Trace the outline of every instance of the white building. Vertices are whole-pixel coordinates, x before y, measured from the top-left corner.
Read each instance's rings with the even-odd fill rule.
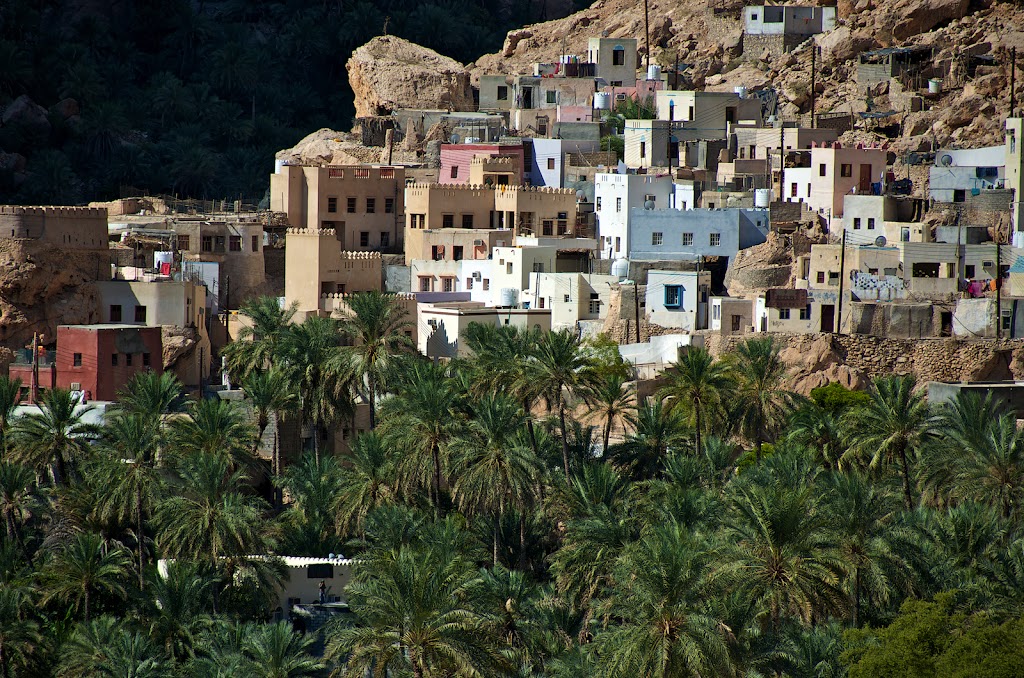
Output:
[[[540,331],[551,330],[551,310],[516,308],[512,307],[502,308],[487,306],[478,302],[443,302],[439,303],[421,303],[417,304],[418,350],[428,358],[449,360],[458,356],[465,356],[468,352],[462,339],[466,328],[472,323],[496,325],[512,325],[522,328],[530,328]]]
[[[600,258],[624,258],[629,251],[629,229],[631,208],[644,208],[646,202],[652,202],[655,209],[670,207],[674,191],[672,180],[669,175],[597,173],[595,177],[595,211],[597,216],[598,248]]]
[[[670,271],[650,270],[648,274],[645,302],[646,313],[651,323],[662,327],[677,328],[692,332],[708,328],[708,317],[711,277],[709,271]]]
[[[493,297],[493,305],[500,306],[517,305],[521,303],[522,291],[528,288],[531,273],[554,273],[557,251],[556,247],[495,247],[492,251],[491,288],[497,296]]]
[[[529,288],[523,291],[522,298],[523,306],[536,309],[546,309],[551,311],[551,329],[556,331],[565,328],[575,328],[578,322],[588,320],[601,320],[606,317],[612,285],[619,282],[618,276],[577,273],[530,273]]]

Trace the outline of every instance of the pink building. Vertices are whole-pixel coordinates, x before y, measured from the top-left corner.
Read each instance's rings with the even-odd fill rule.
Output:
[[[880,191],[887,165],[887,151],[879,148],[843,147],[837,143],[811,148],[810,187],[807,203],[818,212],[830,211],[831,216],[842,217],[845,195],[852,194],[868,195]]]
[[[588,106],[558,105],[556,117],[558,122],[562,123],[569,122],[590,122],[594,120],[594,111],[592,107]]]
[[[444,184],[465,184],[469,181],[471,160],[476,156],[500,156],[518,158],[519,176],[523,175],[524,157],[524,150],[522,144],[442,144],[441,149],[441,164],[438,182]]]

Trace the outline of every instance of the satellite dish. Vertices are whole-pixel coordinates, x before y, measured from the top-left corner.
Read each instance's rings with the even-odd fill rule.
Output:
[[[582,190],[577,190],[576,195],[577,200],[578,202],[582,202],[585,200],[586,196],[585,192]]]
[[[454,134],[450,135],[450,142],[454,144],[458,144],[460,142],[460,138],[458,134]]]
[[[918,153],[912,152],[907,155],[906,164],[911,165],[917,165],[921,163],[921,157]]]
[[[944,154],[939,157],[938,161],[941,166],[945,167],[949,167],[953,165],[953,157],[949,154]]]
[[[875,239],[874,244],[878,247],[883,247],[887,244],[887,240],[884,236],[880,235]]]

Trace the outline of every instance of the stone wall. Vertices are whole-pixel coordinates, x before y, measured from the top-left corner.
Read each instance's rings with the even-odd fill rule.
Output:
[[[779,57],[796,47],[810,36],[776,35],[755,35],[743,34],[743,53],[754,58],[759,58],[766,52],[773,57]]]

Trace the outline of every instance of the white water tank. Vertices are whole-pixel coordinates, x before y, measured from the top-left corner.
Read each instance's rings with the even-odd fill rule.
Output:
[[[661,66],[657,64],[649,64],[647,70],[647,81],[657,81],[661,79]]]
[[[773,193],[772,189],[764,188],[755,189],[754,200],[754,206],[758,208],[769,208],[773,198]]]
[[[157,270],[161,268],[161,264],[165,263],[173,265],[174,255],[174,251],[154,251],[154,266]]]
[[[629,263],[628,259],[624,259],[620,258],[613,261],[611,265],[611,275],[616,277],[621,281],[628,277]]]
[[[515,288],[503,288],[500,290],[499,301],[499,306],[504,307],[514,307],[517,303],[517,299],[519,290]]]
[[[604,92],[596,92],[594,95],[594,108],[598,110],[611,110],[611,97],[610,93]]]
[[[740,99],[746,98],[747,92],[747,86],[734,86],[734,92]]]
[[[933,78],[928,80],[928,92],[931,94],[937,94],[941,93],[942,89],[943,80],[939,78]]]
[[[284,159],[275,159],[274,168],[274,174],[281,174],[284,163]]]

